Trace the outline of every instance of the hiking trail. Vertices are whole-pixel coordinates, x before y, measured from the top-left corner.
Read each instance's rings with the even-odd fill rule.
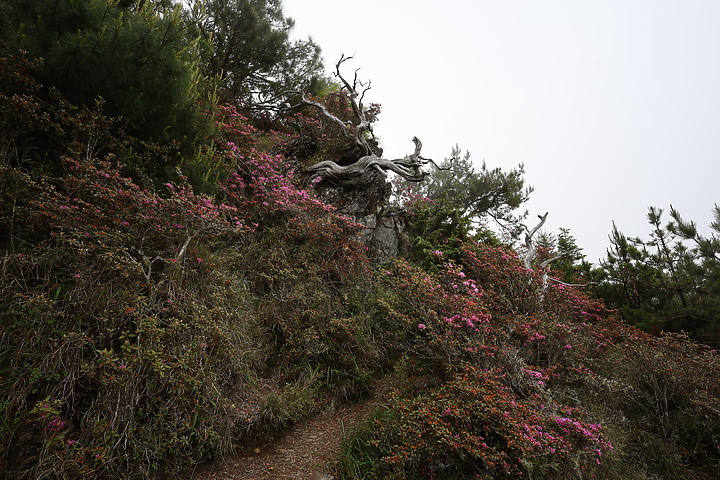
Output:
[[[385,378],[377,382],[370,397],[360,402],[339,407],[329,406],[317,416],[299,423],[290,429],[283,435],[263,446],[250,451],[244,451],[235,456],[198,469],[193,476],[193,480],[333,480],[332,468],[340,453],[342,440],[367,417],[375,408],[384,404],[391,389],[389,378]]]

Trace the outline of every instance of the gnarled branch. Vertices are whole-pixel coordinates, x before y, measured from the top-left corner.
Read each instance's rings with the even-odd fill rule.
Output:
[[[370,82],[365,83],[359,82],[356,69],[352,84],[345,79],[340,72],[340,67],[344,62],[353,58],[342,55],[336,66],[335,74],[341,81],[344,87],[348,92],[352,110],[357,120],[357,124],[343,121],[332,113],[322,104],[302,96],[303,103],[319,109],[327,118],[340,127],[344,136],[355,143],[365,155],[350,165],[342,166],[331,160],[325,160],[309,167],[305,171],[315,180],[351,180],[359,177],[372,168],[385,176],[388,170],[394,172],[408,181],[417,182],[423,181],[430,173],[421,171],[421,167],[429,163],[438,169],[442,169],[433,160],[420,155],[422,144],[416,136],[412,140],[415,144],[415,150],[413,154],[400,159],[384,159],[374,154],[366,134],[373,135],[370,122],[367,118],[362,101],[366,92],[370,89]],[[348,127],[354,127],[354,133],[350,132]],[[362,87],[362,93],[357,92]]]
[[[308,167],[305,171],[314,179],[329,180],[347,180],[361,176],[370,169],[374,169],[385,175],[387,170],[392,171],[409,181],[419,182],[425,179],[429,173],[421,171],[421,167],[431,160],[421,157],[419,153],[422,146],[421,141],[414,136],[413,141],[417,146],[414,154],[401,159],[390,160],[371,155],[364,156],[354,163],[347,166],[340,166],[336,162],[327,160]]]

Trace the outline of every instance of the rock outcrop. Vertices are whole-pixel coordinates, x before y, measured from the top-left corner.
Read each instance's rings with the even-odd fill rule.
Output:
[[[367,245],[370,257],[376,263],[384,263],[397,256],[403,249],[405,242],[404,235],[405,223],[404,212],[390,206],[390,198],[392,191],[391,185],[382,174],[374,170],[368,170],[359,178],[354,178],[352,182],[337,182],[323,181],[317,185],[317,194],[325,202],[334,206],[341,212],[348,216],[356,222],[366,227],[360,234],[360,240]]]

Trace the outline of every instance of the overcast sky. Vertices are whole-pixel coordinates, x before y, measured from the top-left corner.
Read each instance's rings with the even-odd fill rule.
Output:
[[[311,37],[321,46],[328,69],[344,54],[356,57],[348,66],[348,76],[358,67],[360,79],[373,81],[365,101],[381,103],[383,108],[375,130],[389,159],[413,152],[412,136],[422,139],[424,155],[439,160],[447,157],[455,144],[469,151],[474,161],[507,170],[524,163],[527,183],[536,188],[527,206],[533,219],[548,210],[547,231],[569,228],[590,262],[604,257],[613,220],[625,235],[647,237],[646,209],[652,205],[668,210],[671,204],[706,231],[712,219],[711,210],[720,200],[717,184],[720,174],[720,0],[493,0],[364,0],[356,3],[333,0],[283,0],[285,14],[297,20],[293,35],[297,38]]]

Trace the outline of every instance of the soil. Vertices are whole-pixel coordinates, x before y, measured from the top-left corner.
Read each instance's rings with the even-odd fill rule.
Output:
[[[201,469],[195,473],[192,480],[268,480],[272,479],[315,480],[333,480],[332,468],[339,455],[343,438],[361,423],[376,407],[385,403],[390,389],[389,378],[379,381],[371,397],[359,403],[340,407],[329,407],[319,415],[295,426],[283,436],[264,446],[241,453],[237,456]]]

